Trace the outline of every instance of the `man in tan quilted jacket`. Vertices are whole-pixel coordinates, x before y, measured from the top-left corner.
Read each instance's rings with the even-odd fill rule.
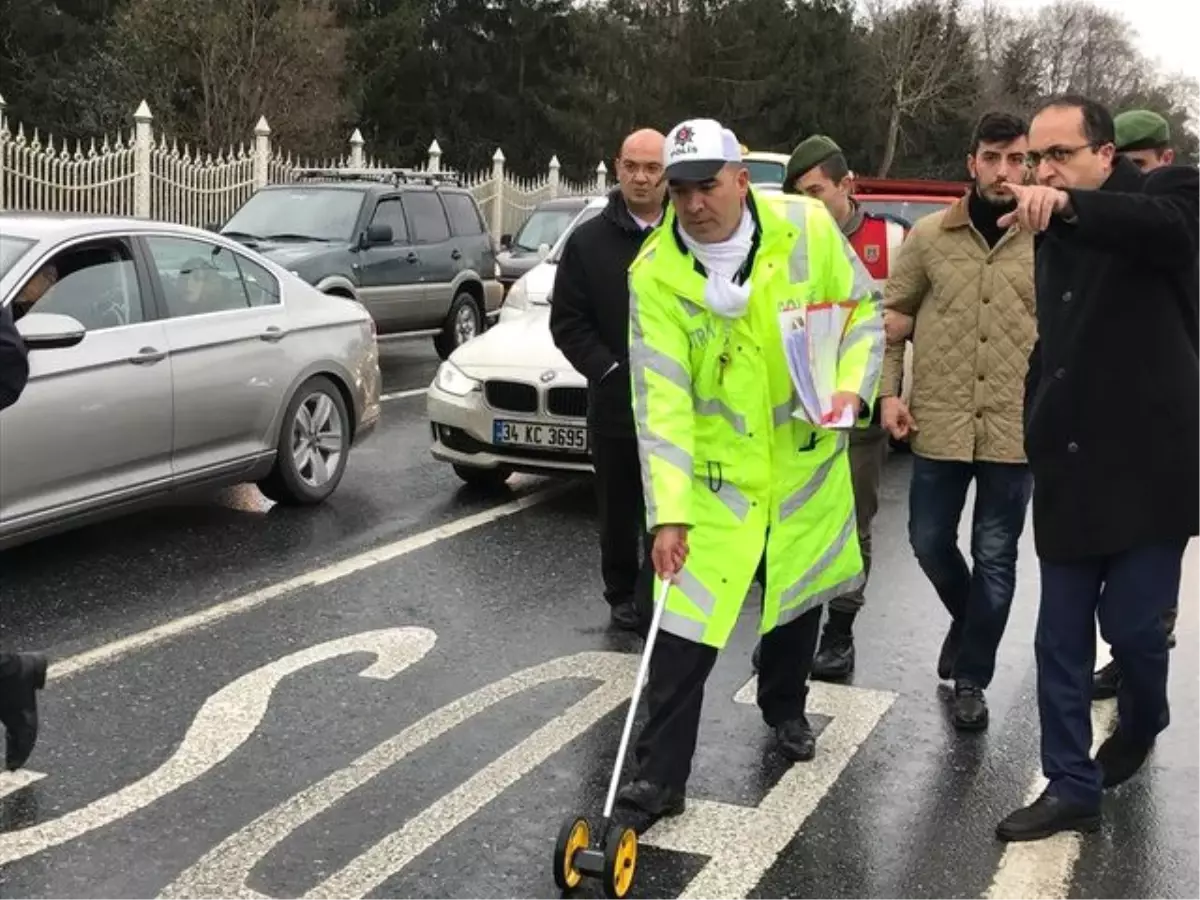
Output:
[[[1033,483],[1024,457],[1022,423],[1024,380],[1036,330],[1033,279],[1033,238],[1030,232],[999,227],[998,218],[1014,207],[1002,184],[1026,181],[1027,126],[1019,117],[989,112],[976,125],[967,162],[975,186],[946,210],[920,218],[900,250],[885,289],[885,309],[913,318],[911,409],[899,398],[905,341],[892,330],[885,358],[881,387],[883,425],[898,439],[910,438],[914,457],[910,492],[909,538],[918,561],[952,619],[937,664],[939,677],[955,681],[955,726],[966,731],[985,728],[989,718],[984,692],[993,677],[997,649],[1006,626],[1014,592],[1018,541],[1023,531]],[[970,565],[957,547],[959,524],[971,482],[975,485]]]

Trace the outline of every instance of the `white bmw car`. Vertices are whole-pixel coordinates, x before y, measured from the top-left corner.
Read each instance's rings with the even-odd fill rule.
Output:
[[[595,197],[581,211],[543,261],[515,282],[504,302],[497,325],[458,348],[441,364],[426,396],[433,441],[431,455],[450,464],[461,479],[475,485],[500,485],[514,472],[541,474],[592,473],[587,424],[587,380],[571,366],[555,345],[549,327],[551,295],[558,261],[567,237],[583,222],[593,218],[606,206],[606,197]]]

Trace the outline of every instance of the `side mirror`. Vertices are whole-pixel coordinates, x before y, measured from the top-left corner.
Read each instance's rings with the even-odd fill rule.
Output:
[[[504,250],[509,250],[512,248],[513,238],[513,234],[503,234],[500,238],[500,247]]]
[[[28,349],[32,351],[69,348],[78,344],[85,338],[86,330],[82,323],[70,316],[59,314],[30,311],[17,322],[16,327]]]
[[[387,224],[379,224],[373,223],[367,227],[362,246],[366,247],[385,244],[389,244],[393,242],[393,230],[391,226]]]
[[[548,243],[544,242],[538,246],[537,253],[539,260],[545,260],[550,253],[551,247]]]

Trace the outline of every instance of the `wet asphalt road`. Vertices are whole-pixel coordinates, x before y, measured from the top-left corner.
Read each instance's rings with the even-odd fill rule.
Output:
[[[0,896],[330,896],[555,897],[549,855],[563,815],[600,813],[640,644],[606,629],[589,484],[519,477],[501,495],[473,492],[431,457],[422,397],[389,399],[380,431],[352,456],[344,482],[326,507],[300,512],[273,509],[251,486],[205,495],[0,554],[4,646],[46,650],[58,664],[42,700],[43,729],[27,774],[0,774]],[[858,631],[858,669],[851,686],[817,686],[809,705],[822,732],[816,761],[790,769],[776,753],[754,706],[743,702],[753,639],[753,603],[712,676],[686,816],[645,833],[633,896],[1200,897],[1198,789],[1197,554],[1191,547],[1172,676],[1173,721],[1145,772],[1109,796],[1102,833],[1004,848],[991,837],[996,821],[1024,799],[1038,774],[1032,640],[1038,583],[1027,533],[1014,608],[989,699],[993,724],[984,735],[957,736],[933,668],[945,617],[909,553],[904,532],[907,458],[890,459],[875,539],[876,566]],[[424,341],[385,349],[385,385],[389,394],[420,388],[430,381],[437,360]]]

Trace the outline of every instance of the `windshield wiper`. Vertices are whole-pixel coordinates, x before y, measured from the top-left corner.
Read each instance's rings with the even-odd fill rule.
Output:
[[[285,240],[300,241],[329,242],[330,239],[310,235],[295,233],[280,233],[266,236],[263,240]]]
[[[235,239],[245,239],[257,241],[263,240],[259,236],[245,232],[237,231],[222,231],[221,234]]]

